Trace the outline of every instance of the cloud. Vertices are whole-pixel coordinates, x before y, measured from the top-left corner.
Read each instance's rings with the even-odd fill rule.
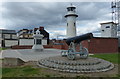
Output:
[[[44,26],[47,31],[50,32],[50,36],[51,38],[55,38],[58,34],[65,35],[66,33],[66,20],[64,17],[65,14],[67,13],[66,8],[70,3],[68,2],[53,2],[49,3],[45,2],[4,2],[2,5],[2,10],[0,10],[0,11],[2,14],[2,18],[0,18],[3,22],[0,22],[0,28],[12,29],[19,30],[25,28],[32,29],[36,27],[43,26]],[[76,11],[79,17],[77,19],[77,35],[81,34],[82,33],[90,32],[98,29],[99,27],[99,22],[104,21],[110,21],[111,16],[110,15],[110,3],[108,2],[73,2],[73,3],[76,7],[77,8]]]
[[[5,20],[5,21],[10,23],[8,24],[4,27],[17,27],[13,29],[15,29],[19,27],[20,28],[28,28],[30,26],[37,27],[41,25],[43,26],[47,26],[56,24],[60,23],[60,16],[62,13],[61,14],[62,10],[62,9],[59,8],[61,7],[56,8],[57,2],[56,4],[54,3],[35,3],[37,2],[33,3],[29,2],[25,3],[15,3],[17,2],[13,3],[12,2],[8,3],[4,3],[3,6],[3,7],[7,9],[2,12],[3,14],[3,20]],[[13,26],[9,25],[10,24],[14,24]],[[60,10],[57,10],[58,9]],[[6,21],[7,20],[9,21]]]
[[[100,22],[89,21],[89,23],[86,24],[84,24],[84,26],[82,27],[79,26],[79,27],[77,27],[77,35],[85,34],[85,33],[93,33],[96,38],[96,36],[100,36],[100,35],[98,35],[98,33],[100,33],[100,25],[99,24]],[[86,22],[85,22],[86,23]],[[97,33],[98,32],[98,33]],[[97,33],[97,34],[96,33]]]

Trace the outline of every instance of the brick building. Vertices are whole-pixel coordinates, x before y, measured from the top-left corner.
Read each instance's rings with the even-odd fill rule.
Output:
[[[95,37],[89,40],[86,40],[81,43],[83,43],[83,47],[84,45],[87,49],[88,47],[89,53],[117,53],[118,51],[118,38],[105,38],[99,37]]]
[[[95,37],[89,40],[86,40],[82,41],[83,48],[84,47],[86,47],[88,49],[89,53],[117,53],[118,51],[118,38],[107,38],[99,37]],[[65,41],[66,40],[57,40],[53,39],[55,40],[50,40],[50,44],[48,45],[44,45],[44,48],[52,48],[59,49],[68,50],[68,46]],[[16,46],[14,47],[12,48],[14,49],[31,49],[32,48],[32,44],[31,46],[26,46],[22,47],[24,46],[19,47],[21,46],[17,47]],[[79,46],[77,46],[77,51],[79,48]]]
[[[95,37],[89,40],[86,40],[82,41],[83,48],[84,47],[86,47],[89,51],[89,53],[117,53],[118,51],[118,38],[111,38],[99,37]],[[63,43],[63,45],[55,44],[54,43],[52,47],[58,49],[62,49],[67,50],[68,49],[68,45],[66,44],[65,40],[55,40],[57,41],[54,40],[55,43],[61,43],[59,44]],[[77,46],[77,51],[79,48],[79,46]]]

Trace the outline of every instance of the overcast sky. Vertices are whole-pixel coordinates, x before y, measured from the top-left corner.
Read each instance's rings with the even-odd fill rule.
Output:
[[[0,17],[0,29],[6,29],[19,30],[24,28],[25,29],[32,29],[36,27],[43,26],[50,34],[50,38],[55,38],[59,35],[66,35],[66,20],[64,17],[65,14],[67,13],[66,8],[66,7],[70,5],[70,2],[4,2],[3,4],[2,2],[0,9],[0,13],[2,13],[2,17]],[[100,24],[98,23],[111,21],[111,9],[110,7],[111,3],[109,2],[72,2],[72,4],[76,6],[76,12],[78,15],[76,27],[77,27],[77,35],[83,34],[84,33],[96,31],[100,30]]]

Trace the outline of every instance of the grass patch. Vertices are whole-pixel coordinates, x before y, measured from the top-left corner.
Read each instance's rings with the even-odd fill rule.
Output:
[[[111,62],[115,64],[120,64],[120,60],[119,62],[118,59],[120,55],[120,52],[119,54],[117,53],[113,54],[97,54],[91,55],[91,57],[95,57],[103,59]]]
[[[34,68],[31,66],[22,66],[22,67],[8,68],[2,68],[2,77],[48,77],[46,78],[53,77],[71,77],[62,73],[59,73],[53,72],[50,70],[46,68]],[[111,62],[115,64],[120,64],[120,61],[118,61],[118,55],[120,56],[120,54],[119,54],[115,53],[117,54],[95,54],[90,57],[95,57],[103,59]],[[85,75],[86,76],[78,76],[80,75],[74,77],[77,79],[83,79],[87,77],[90,77]],[[118,77],[120,77],[120,75],[118,74],[114,74]]]
[[[89,79],[89,77],[85,76],[76,76],[75,79]]]
[[[36,69],[29,66],[25,67],[23,67],[21,71],[25,74],[23,75],[26,75],[31,76],[40,72],[39,71],[39,70]],[[31,74],[32,74],[32,75],[31,75]]]
[[[0,48],[0,50],[6,50],[8,48]]]
[[[59,75],[48,72],[45,71],[49,69],[41,68],[34,68],[30,66],[24,66],[26,67],[22,67],[10,68],[2,68],[2,77],[55,77],[56,75],[59,76]]]
[[[31,66],[25,66],[23,67],[9,68],[2,68],[2,77],[48,77],[46,78],[53,77],[61,77],[62,75],[63,74],[55,73],[51,73],[50,70],[49,70],[46,68],[34,68]]]
[[[39,70],[31,67],[29,66],[24,66],[26,67],[22,67],[10,68],[2,68],[2,76],[5,77],[22,77],[20,76],[24,77],[29,76],[27,77],[32,77],[34,75],[39,73]]]

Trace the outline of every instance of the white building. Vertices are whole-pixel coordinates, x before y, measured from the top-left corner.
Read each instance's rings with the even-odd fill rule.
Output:
[[[0,29],[0,47],[10,47],[14,45],[18,45],[18,41],[17,37],[16,32],[15,30],[12,30]]]
[[[101,37],[117,37],[117,24],[116,24],[113,22],[108,22],[104,23],[100,23],[101,25]]]
[[[65,14],[65,18],[67,18],[67,37],[72,37],[76,36],[76,17],[78,17],[78,16],[75,11],[76,7],[71,4],[71,5],[67,7],[67,11],[68,11],[66,15]]]
[[[33,34],[35,34],[37,30],[39,29],[40,32],[41,32],[41,34],[43,34],[44,37],[43,37],[43,39],[42,39],[42,45],[46,45],[49,44],[49,33],[46,30],[44,30],[44,27],[34,28],[34,30],[24,29],[18,31],[18,37],[19,39],[18,40],[19,40],[19,45],[34,45],[34,38],[33,38]],[[34,33],[35,32],[35,33]]]

